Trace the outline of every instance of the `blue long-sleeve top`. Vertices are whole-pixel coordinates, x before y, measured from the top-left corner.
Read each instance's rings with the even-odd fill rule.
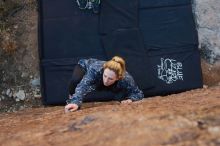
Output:
[[[78,105],[79,106],[81,106],[82,102],[82,99],[89,93],[97,89],[98,85],[102,82],[103,82],[103,71],[104,73],[103,64],[106,62],[101,60],[90,58],[92,59],[83,59],[79,60],[78,64],[83,68],[86,73],[80,82],[75,89],[75,92],[70,99],[70,102],[68,103],[74,103]],[[127,92],[127,97],[124,97],[124,99],[131,99],[132,101],[136,101],[141,100],[144,96],[143,92],[139,89],[134,80],[132,76],[127,72],[126,71],[124,78],[117,81],[114,86],[115,88],[122,89]]]

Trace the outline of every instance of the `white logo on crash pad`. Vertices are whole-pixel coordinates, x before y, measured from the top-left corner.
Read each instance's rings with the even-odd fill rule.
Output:
[[[161,58],[161,64],[156,66],[158,67],[158,78],[164,81],[168,84],[172,84],[174,82],[178,80],[183,80],[183,76],[182,67],[183,67],[181,62],[179,62],[175,61],[177,60],[166,58],[167,59]]]

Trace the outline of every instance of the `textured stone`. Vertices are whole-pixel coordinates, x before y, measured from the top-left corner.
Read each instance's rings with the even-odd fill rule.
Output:
[[[214,127],[209,127],[208,130],[211,134],[215,135],[219,135],[220,137],[220,127],[216,127],[218,126]]]
[[[35,78],[30,81],[32,87],[40,87],[40,78]]]
[[[220,1],[218,0],[194,0],[193,9],[194,7],[195,16],[197,24],[198,31],[199,37],[199,49],[200,47],[203,53],[203,57],[211,63],[213,63],[220,58]]]
[[[11,90],[9,89],[6,90],[6,94],[8,97],[11,92]]]
[[[19,90],[15,95],[16,97],[16,102],[17,100],[17,99],[22,100],[26,99],[25,98],[25,94],[24,90]]]
[[[83,103],[82,108],[76,112],[65,114],[64,111],[64,106],[57,106],[28,109],[14,113],[0,114],[0,143],[7,145],[66,145],[89,146],[160,146],[164,145],[175,146],[210,146],[219,145],[220,123],[220,86],[212,87],[194,90],[182,93],[162,97],[158,96],[153,98],[147,98],[141,101],[127,105],[122,105],[118,102],[92,103]]]
[[[202,68],[203,80],[204,84],[208,85],[209,86],[218,85],[220,81],[220,61],[217,62],[213,64],[209,64],[206,60],[202,59],[202,64],[201,62]]]
[[[193,0],[193,7],[195,19],[197,26],[199,38],[199,47],[201,51],[202,61],[202,71],[204,84],[211,85],[215,85],[219,83],[220,81],[220,75],[219,77],[220,71],[220,1],[218,0]]]

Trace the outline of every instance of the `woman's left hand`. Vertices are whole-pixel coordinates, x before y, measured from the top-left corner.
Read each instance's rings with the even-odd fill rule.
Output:
[[[132,100],[130,99],[126,99],[128,100],[123,100],[122,99],[121,104],[128,104],[132,102]]]

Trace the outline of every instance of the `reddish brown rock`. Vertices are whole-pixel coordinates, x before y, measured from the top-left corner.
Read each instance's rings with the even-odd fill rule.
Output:
[[[203,80],[204,84],[211,86],[216,85],[220,85],[220,61],[219,61],[212,65],[208,63],[204,60],[202,60],[201,64],[202,68]]]
[[[58,107],[36,108],[9,114],[3,113],[0,117],[0,144],[13,146],[26,145],[41,145],[45,146],[50,145],[61,145],[94,146],[126,146],[130,145],[141,146],[173,145],[182,146],[188,146],[199,145],[203,146],[220,144],[220,86],[204,89],[199,89],[178,94],[162,97],[157,97],[145,99],[139,102],[128,105],[121,105],[117,102],[97,103],[89,103],[84,104],[81,110],[72,113],[64,114],[64,109],[62,106]]]

